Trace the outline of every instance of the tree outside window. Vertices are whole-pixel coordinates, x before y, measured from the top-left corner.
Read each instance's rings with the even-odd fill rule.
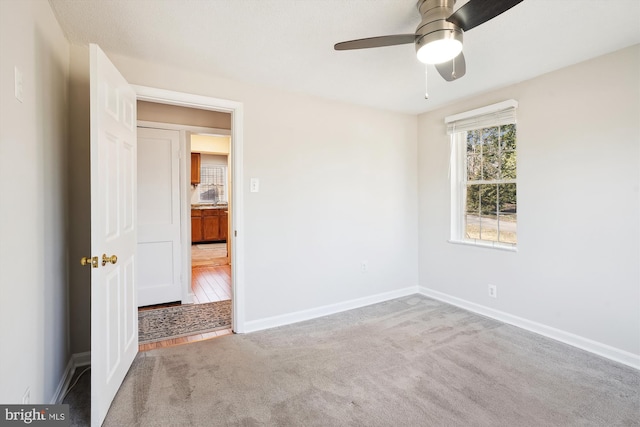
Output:
[[[516,124],[504,125],[466,131],[466,158],[464,198],[464,239],[495,242],[514,246],[517,242],[517,196],[516,173]]]

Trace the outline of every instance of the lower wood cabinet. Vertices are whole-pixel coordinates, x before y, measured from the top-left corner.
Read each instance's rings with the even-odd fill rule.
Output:
[[[220,217],[218,213],[219,209],[207,209],[202,211],[203,215],[202,220],[202,228],[203,240],[207,241],[218,240],[220,239]]]
[[[192,242],[199,242],[203,241],[202,224],[202,218],[200,214],[199,210],[191,210],[191,238]]]
[[[228,216],[228,209],[192,209],[191,212],[192,239],[192,243],[211,241],[227,240]]]
[[[228,210],[224,209],[221,213],[219,217],[220,219],[219,227],[220,233],[220,239],[223,240],[227,240],[228,234]]]

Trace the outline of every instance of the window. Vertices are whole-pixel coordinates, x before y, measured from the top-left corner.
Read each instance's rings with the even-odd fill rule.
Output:
[[[227,202],[227,170],[226,166],[203,165],[201,168],[200,184],[198,185],[199,199],[202,202],[210,202],[212,203]]]
[[[508,248],[515,248],[517,241],[517,161],[515,111],[517,104],[514,100],[497,104],[446,118],[448,132],[451,136],[452,157],[451,172],[452,218],[451,241],[488,246]]]

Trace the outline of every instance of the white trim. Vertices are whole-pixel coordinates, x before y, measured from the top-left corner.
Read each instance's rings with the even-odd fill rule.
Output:
[[[197,134],[209,135],[214,136],[231,136],[231,130],[227,129],[203,127],[168,123],[138,120],[136,125],[139,127],[160,129],[175,130],[183,130],[191,132]]]
[[[137,85],[131,85],[140,100],[151,102],[195,108],[213,111],[232,112],[236,110],[242,103],[235,101],[216,98],[206,96],[173,91],[143,86]]]
[[[232,321],[233,331],[237,333],[244,333],[245,325],[244,270],[245,272],[243,228],[244,224],[243,205],[244,194],[243,185],[243,104],[240,102],[198,95],[136,85],[131,85],[139,100],[216,111],[228,112],[232,114],[231,145],[230,153],[232,160],[232,197],[231,234],[229,238],[233,239],[231,254],[232,284]]]
[[[86,366],[90,366],[91,364],[91,353],[89,350],[88,352],[78,353],[72,355],[72,359],[74,360],[74,367],[76,368]]]
[[[516,246],[512,246],[501,244],[497,242],[485,241],[476,239],[470,240],[462,240],[450,239],[447,243],[476,247],[494,249],[501,250],[509,252],[518,252],[518,248]]]
[[[398,298],[415,294],[419,291],[417,285],[405,288],[387,292],[337,303],[314,308],[285,314],[246,322],[245,325],[245,332],[252,332],[291,324],[304,321],[326,316],[366,306],[379,303]]]
[[[245,269],[244,246],[244,237],[242,233],[244,224],[244,200],[243,167],[243,140],[244,136],[243,113],[243,104],[237,102],[232,118],[232,140],[230,152],[232,164],[232,188],[231,192],[232,214],[229,239],[232,239],[231,251],[232,269],[232,316],[233,331],[237,333],[245,333],[245,294],[244,275]]]
[[[424,287],[419,287],[419,293],[423,295],[461,308],[526,330],[543,336],[581,349],[640,370],[640,356],[575,334],[558,329],[501,311],[462,299],[437,291]]]
[[[183,299],[182,303],[185,304],[193,304],[195,299],[195,294],[192,292],[188,292],[186,295],[185,299]],[[190,278],[190,273],[189,276]]]
[[[182,230],[183,234],[183,241],[187,250],[183,251],[183,263],[184,261],[183,275],[185,278],[185,286],[183,289],[183,304],[192,303],[196,300],[192,288],[192,254],[191,247],[192,243],[191,239],[192,233],[191,206],[191,191],[192,187],[191,180],[191,131],[184,131],[185,136],[184,147],[184,169],[180,170],[185,174],[181,178],[181,190],[187,200],[181,201],[184,212],[183,214],[185,219]]]
[[[68,362],[63,375],[50,402],[48,402],[52,405],[61,404],[63,399],[64,394],[68,388],[73,375],[74,370],[73,361],[73,356]]]
[[[504,110],[510,108],[517,108],[519,103],[515,100],[511,99],[497,103],[479,108],[445,117],[445,123],[449,124],[448,123],[469,118],[481,115],[490,114],[495,112]]]
[[[77,369],[77,368],[90,365],[91,361],[91,352],[85,352],[83,353],[73,354],[69,360],[65,369],[65,371],[53,396],[49,404],[61,404],[68,389],[72,379]]]
[[[180,129],[180,163],[179,168],[180,178],[180,194],[179,198],[180,202],[180,230],[181,236],[180,243],[183,249],[181,251],[181,269],[180,276],[182,281],[182,287],[181,302],[185,304],[191,303],[193,294],[191,290],[191,285],[192,279],[191,275],[192,271],[191,266],[191,235],[190,186],[190,130]]]
[[[465,157],[460,147],[462,139],[461,134],[454,134],[450,136],[450,204],[450,236],[458,238],[462,233],[464,228],[463,217],[462,213],[464,209],[462,201],[466,198],[465,192],[467,187],[461,184],[466,178]]]

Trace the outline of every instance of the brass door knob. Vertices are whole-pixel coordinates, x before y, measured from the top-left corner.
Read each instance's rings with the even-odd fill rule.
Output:
[[[113,255],[109,257],[105,254],[103,254],[102,257],[102,266],[105,266],[107,263],[116,264],[117,260],[117,256],[115,255]]]
[[[81,265],[86,266],[90,265],[93,268],[98,268],[98,257],[82,257],[80,261]]]

